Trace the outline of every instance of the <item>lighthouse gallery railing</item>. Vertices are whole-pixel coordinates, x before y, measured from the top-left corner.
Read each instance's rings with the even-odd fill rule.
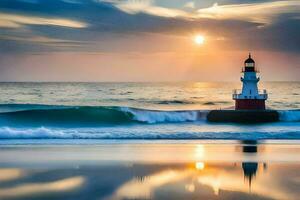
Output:
[[[265,89],[260,89],[262,90],[258,90],[259,99],[267,99],[268,95],[267,90]],[[241,98],[241,96],[242,90],[240,89],[235,89],[234,88],[233,93],[232,95],[233,99]],[[244,97],[242,97],[246,99],[250,99],[254,98],[255,100],[255,96],[250,96],[252,95]]]

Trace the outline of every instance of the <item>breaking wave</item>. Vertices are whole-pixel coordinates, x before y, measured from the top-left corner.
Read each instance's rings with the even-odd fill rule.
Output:
[[[0,126],[67,126],[78,127],[110,125],[144,123],[148,124],[161,123],[175,123],[186,122],[205,121],[209,110],[195,110],[173,111],[152,110],[124,107],[87,106],[56,106],[48,105],[14,104],[2,104],[0,107]],[[300,110],[281,110],[279,111],[280,121],[287,122],[300,122]]]
[[[66,106],[19,104],[2,104],[0,107],[0,139],[300,139],[299,125],[300,119],[300,110],[279,110],[280,122],[268,124],[248,125],[226,124],[214,124],[206,122],[206,117],[209,111],[205,110],[164,111],[160,110],[150,110],[126,107],[86,106]]]
[[[52,125],[70,125],[85,126],[109,124],[119,124],[142,123],[148,123],[181,122],[189,122],[201,120],[205,120],[208,111],[201,110],[181,111],[169,111],[149,110],[125,107],[116,107],[94,106],[58,106],[36,105],[20,105],[14,104],[10,106],[6,105],[0,105],[0,125],[31,125],[35,126]]]

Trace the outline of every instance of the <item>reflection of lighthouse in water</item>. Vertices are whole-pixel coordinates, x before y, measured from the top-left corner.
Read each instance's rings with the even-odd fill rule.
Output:
[[[242,165],[242,167],[244,175],[244,179],[248,181],[249,189],[251,192],[251,186],[252,182],[256,175],[258,170],[259,164],[258,162],[243,162]],[[243,141],[243,150],[242,148],[243,153],[248,154],[256,154],[258,150],[257,141],[253,140],[245,140],[247,141]],[[267,168],[267,164],[265,163],[263,163],[263,167],[265,171]]]
[[[257,174],[259,167],[260,163],[254,161],[245,161],[247,162],[242,162],[242,167],[244,175],[244,181],[245,179],[248,183],[249,187],[249,191],[251,191],[251,186],[253,181]],[[258,148],[257,141],[255,140],[244,140],[243,142],[242,140],[243,146],[242,151],[245,155],[248,154],[253,155],[257,153],[258,152]],[[261,163],[263,165],[263,169],[265,172],[267,168],[267,164],[265,163]]]
[[[256,174],[258,167],[258,163],[256,162],[243,162],[242,164],[242,168],[244,173],[244,177],[247,181],[248,179],[249,187],[251,190],[251,186],[252,180],[256,175]],[[244,141],[243,152],[246,153],[257,153],[257,148],[256,141]]]
[[[257,83],[258,83],[260,79],[257,75],[258,71],[255,66],[255,61],[251,58],[251,54],[249,54],[249,58],[245,60],[244,65],[242,72],[244,73],[242,78],[241,76],[241,80],[243,84],[241,93],[234,89],[233,96],[234,101],[235,99],[235,109],[238,110],[264,110],[265,108],[265,101],[268,97],[266,90],[260,91],[258,89]]]

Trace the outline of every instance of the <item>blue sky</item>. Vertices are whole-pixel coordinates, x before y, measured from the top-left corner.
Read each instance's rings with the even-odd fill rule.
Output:
[[[190,1],[186,0],[0,0],[0,81],[135,81],[220,80],[234,80],[239,72],[239,68],[248,52],[252,52],[259,62],[267,80],[299,80],[300,50],[300,1],[290,0],[282,1],[250,0],[225,0],[221,1],[203,0]],[[204,35],[205,43],[200,47],[193,43],[194,35]]]

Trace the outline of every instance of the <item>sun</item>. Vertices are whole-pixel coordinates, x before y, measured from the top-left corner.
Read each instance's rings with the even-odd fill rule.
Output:
[[[200,35],[196,35],[194,39],[195,43],[198,45],[202,45],[203,44],[205,40],[204,36]]]

